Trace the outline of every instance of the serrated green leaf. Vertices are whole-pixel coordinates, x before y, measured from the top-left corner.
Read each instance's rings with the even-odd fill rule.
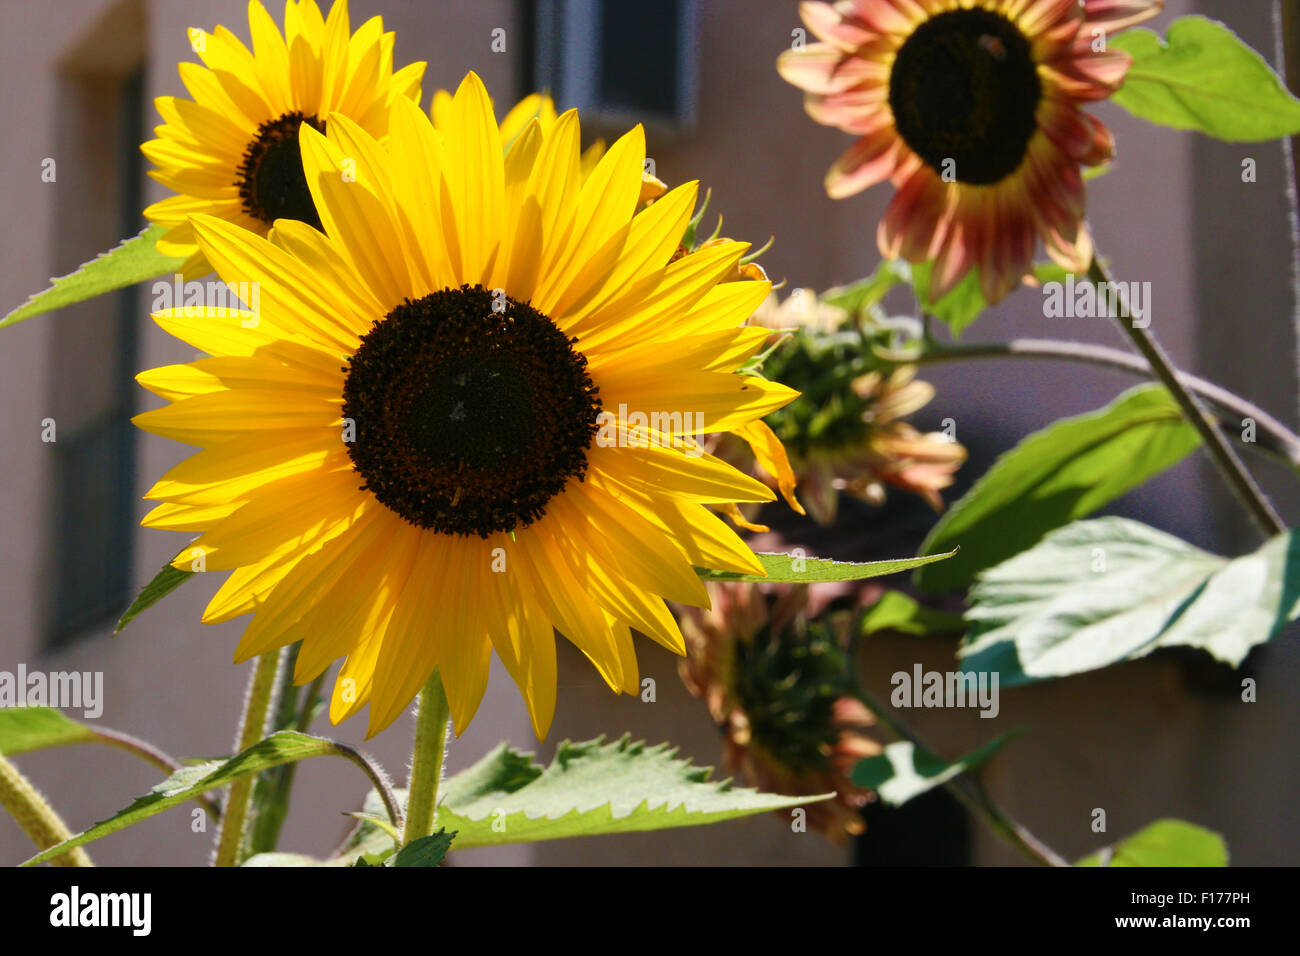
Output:
[[[1222,836],[1208,829],[1178,819],[1163,819],[1153,823],[1114,846],[1080,859],[1075,865],[1081,867],[1227,867],[1229,858],[1227,845]]]
[[[742,582],[804,582],[808,583],[853,581],[884,576],[950,558],[957,553],[957,548],[947,552],[912,558],[865,562],[841,562],[828,559],[812,558],[789,553],[755,553],[756,557],[767,571],[767,576],[762,576],[710,569],[695,569],[703,580]]]
[[[859,632],[864,636],[887,630],[918,636],[946,634],[961,634],[965,629],[965,623],[961,616],[924,606],[902,592],[892,590],[887,592],[863,614]]]
[[[964,771],[978,768],[1012,736],[1003,735],[958,759],[950,762],[908,741],[901,741],[887,745],[881,754],[863,759],[854,767],[851,777],[856,785],[875,790],[885,802],[898,807],[919,795],[945,783]]]
[[[99,738],[94,730],[67,717],[58,710],[46,707],[2,707],[0,711],[0,756],[12,756],[54,747],[76,744],[98,742]]]
[[[1111,47],[1128,53],[1134,58],[1121,87],[1110,99],[1133,114],[1158,125],[1199,132],[1230,142],[1263,141],[1300,133],[1300,101],[1290,94],[1266,61],[1222,23],[1195,14],[1171,22],[1164,42],[1150,30],[1136,29],[1123,32],[1110,40]]]
[[[393,858],[391,865],[395,867],[437,867],[445,856],[457,835],[456,831],[447,832],[443,827],[437,832],[429,836],[413,841],[400,849]]]
[[[184,260],[165,256],[158,252],[155,244],[165,231],[163,227],[151,225],[136,236],[125,240],[114,248],[85,263],[72,273],[52,279],[50,287],[35,295],[0,319],[0,328],[40,314],[80,302],[162,275],[175,273]]]
[[[112,636],[120,634],[132,620],[142,612],[155,604],[191,578],[195,576],[195,572],[176,569],[169,562],[160,571],[138,594],[135,599],[116,624]]]
[[[459,831],[455,846],[465,848],[573,837],[654,830],[719,822],[762,812],[805,805],[830,798],[832,794],[809,796],[774,795],[730,786],[729,781],[710,781],[711,768],[693,766],[663,744],[652,747],[626,738],[606,744],[602,738],[582,743],[562,742],[550,766],[522,772],[523,756],[502,744],[474,766],[446,781],[436,824]]]
[[[962,551],[954,560],[918,572],[914,581],[923,591],[936,592],[968,586],[976,574],[1030,547],[1047,532],[1089,514],[1180,461],[1200,444],[1199,434],[1184,419],[1178,405],[1161,385],[1149,384],[1132,388],[1098,411],[1060,420],[1029,436],[1000,457],[984,476],[942,516],[921,547],[925,551],[945,550],[960,544]]]
[[[1204,552],[1177,538],[1132,520],[1113,517],[1077,522],[1049,534],[1039,545],[982,574],[970,593],[969,634],[959,652],[968,671],[997,671],[1004,686],[1088,671],[1147,654],[1163,646],[1200,647],[1219,660],[1237,667],[1255,645],[1265,642],[1300,613],[1300,546],[1291,531],[1274,537],[1252,554],[1231,560]]]
[[[206,761],[177,770],[153,788],[150,793],[135,800],[130,806],[56,846],[48,849],[24,862],[23,866],[35,865],[60,854],[68,849],[94,841],[156,815],[198,795],[223,786],[238,778],[288,763],[313,757],[339,754],[334,741],[291,731],[282,731],[268,737],[229,760]]]

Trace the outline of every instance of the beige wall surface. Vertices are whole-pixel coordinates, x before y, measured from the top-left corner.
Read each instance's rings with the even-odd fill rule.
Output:
[[[1163,816],[1179,816],[1226,833],[1236,862],[1274,864],[1300,860],[1297,805],[1298,643],[1290,632],[1250,659],[1247,672],[1259,682],[1259,703],[1242,704],[1218,669],[1173,654],[1004,694],[997,720],[947,712],[908,714],[939,752],[956,753],[1016,727],[1027,729],[989,768],[990,787],[1029,827],[1070,856],[1079,855]],[[1095,110],[1115,131],[1120,155],[1113,171],[1089,187],[1090,217],[1098,243],[1119,278],[1152,282],[1155,305],[1152,329],[1183,367],[1231,383],[1294,425],[1296,384],[1281,150],[1277,143],[1232,147],[1149,127],[1107,103]],[[40,419],[55,414],[68,389],[90,388],[55,345],[81,352],[73,367],[94,369],[94,306],[0,330],[0,669],[91,670],[105,673],[104,725],[137,734],[182,757],[227,752],[247,671],[229,663],[244,622],[205,627],[198,616],[219,582],[195,581],[114,640],[106,627],[54,655],[41,648],[49,584],[49,446],[40,441]],[[0,230],[0,305],[5,308],[115,239],[106,182],[87,181],[75,171],[96,168],[95,103],[69,94],[70,58],[108,73],[134,43],[147,58],[146,95],[184,94],[174,64],[190,58],[185,28],[223,23],[246,37],[245,4],[230,0],[0,2],[1,211],[13,228]],[[664,181],[702,180],[731,237],[776,242],[763,261],[773,279],[820,289],[861,276],[878,262],[874,227],[891,194],[886,187],[838,203],[824,196],[821,176],[850,139],[807,120],[798,94],[772,67],[798,21],[794,2],[706,0],[700,4],[698,125],[688,134],[650,136],[649,150]],[[642,671],[657,681],[657,701],[613,697],[580,654],[562,647],[557,719],[547,742],[534,740],[517,690],[496,664],[486,700],[469,731],[450,745],[450,768],[465,766],[503,738],[548,757],[560,740],[622,735],[672,742],[702,765],[719,762],[718,740],[705,712],[681,687],[672,655],[639,638]],[[954,417],[960,440],[991,455],[1059,416],[1098,408],[1133,379],[1061,363],[991,362],[925,370],[940,391],[921,423]],[[459,853],[456,863],[804,865],[849,862],[849,852],[768,816],[700,830]],[[353,22],[378,13],[397,34],[397,61],[429,60],[424,96],[475,68],[502,105],[522,86],[518,50],[490,51],[492,29],[518,37],[518,12],[511,0],[355,0]],[[130,802],[157,781],[156,771],[113,752],[82,748],[22,756],[19,762],[77,830]],[[1256,542],[1207,469],[1187,462],[1119,503],[1119,509],[1210,549],[1237,554]],[[339,813],[360,800],[366,785],[348,766],[328,761],[302,765],[283,849],[320,854],[331,848],[345,828]],[[190,813],[174,810],[91,848],[100,863],[192,865],[207,862],[211,834],[192,833]],[[1117,332],[1095,320],[1043,319],[1040,293],[1024,288],[987,314],[967,337],[977,340],[1029,335],[1123,344]],[[951,669],[950,643],[883,640],[864,649],[867,684],[887,696],[890,674],[920,662],[930,669]],[[1206,2],[1195,8],[1226,19],[1266,53],[1272,49],[1266,5]],[[138,443],[137,493],[188,452],[183,446],[141,434]],[[138,529],[133,564],[135,583],[143,586],[184,539]],[[895,545],[869,516],[838,531],[826,546],[845,557]],[[188,360],[194,355],[149,323],[141,300],[140,368]],[[397,776],[404,775],[413,723],[408,716],[365,746]],[[0,818],[0,865],[16,862],[30,851],[13,822]],[[987,832],[975,827],[975,861],[1016,862]],[[1279,471],[1262,472],[1290,515],[1300,502]],[[327,731],[361,746],[364,718]],[[1259,181],[1245,186],[1238,174],[1243,155],[1258,159]],[[796,522],[784,544],[829,540]],[[1108,833],[1090,831],[1092,810],[1107,809]],[[1156,28],[1195,5],[1172,0]],[[39,178],[46,157],[60,162],[55,184]],[[54,335],[61,323],[86,335]],[[165,194],[150,180],[148,201]],[[157,402],[139,390],[139,409]]]

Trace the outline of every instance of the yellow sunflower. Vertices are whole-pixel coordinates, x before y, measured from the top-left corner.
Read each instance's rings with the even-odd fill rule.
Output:
[[[525,97],[513,106],[499,122],[502,145],[508,149],[530,121],[536,119],[544,133],[549,132],[558,118],[553,98],[548,93],[533,93]],[[431,117],[436,128],[443,129],[450,125],[453,99],[450,91],[439,89],[434,92],[431,107]],[[667,186],[647,169],[643,169],[642,186],[638,206],[648,203],[667,192]],[[604,154],[606,145],[603,139],[597,138],[583,151],[580,166],[583,178],[589,175]]]
[[[669,262],[696,203],[697,183],[682,184],[638,213],[645,136],[638,126],[614,143],[585,179],[581,176],[578,116],[570,110],[548,129],[530,121],[505,154],[486,89],[472,72],[456,91],[448,125],[441,129],[404,97],[394,101],[387,148],[342,114],[329,114],[324,135],[304,126],[300,139],[306,179],[325,231],[279,219],[267,238],[210,215],[192,219],[199,246],[224,282],[257,282],[261,312],[190,308],[156,313],[160,326],[212,357],[142,373],[140,383],[172,403],[134,418],[139,427],[204,449],[163,476],[146,497],[163,502],[143,521],[148,526],[203,533],[175,559],[178,568],[232,571],[202,618],[210,624],[254,613],[235,655],[238,661],[301,640],[295,679],[305,683],[345,656],[329,709],[335,723],[369,704],[369,734],[388,726],[438,668],[458,734],[470,722],[484,691],[493,647],[519,686],[539,737],[547,732],[556,698],[554,627],[583,651],[615,692],[640,690],[630,627],[681,654],[684,640],[663,599],[706,606],[708,597],[693,565],[763,573],[751,551],[706,504],[773,499],[766,486],[701,451],[694,435],[742,427],[797,397],[791,388],[734,372],[761,347],[768,331],[742,325],[768,292],[768,282],[722,282],[749,247],[735,242]]]
[[[1106,47],[1107,35],[1157,15],[1164,0],[842,0],[836,3],[806,2],[799,7],[804,22],[823,42],[784,52],[777,61],[781,76],[806,92],[805,106],[812,119],[861,137],[833,164],[825,180],[828,194],[840,199],[889,179],[899,189],[877,230],[882,255],[917,262],[935,260],[929,296],[940,298],[973,268],[978,268],[983,295],[991,304],[1005,297],[1030,270],[1038,237],[1054,260],[1077,273],[1086,270],[1092,257],[1091,237],[1084,222],[1085,190],[1079,167],[1099,165],[1112,157],[1115,144],[1107,128],[1080,108],[1117,91],[1132,60],[1127,53]]]
[[[191,29],[191,45],[206,65],[180,63],[180,77],[192,98],[160,97],[154,101],[165,123],[154,130],[158,138],[141,145],[142,152],[157,166],[148,175],[178,194],[146,207],[145,218],[168,229],[157,245],[163,254],[188,258],[180,271],[190,277],[211,271],[198,249],[189,215],[210,215],[265,235],[277,218],[295,219],[320,227],[321,223],[304,178],[298,143],[303,124],[322,131],[331,112],[343,113],[374,138],[386,134],[391,102],[397,97],[418,101],[425,63],[413,63],[393,73],[394,33],[385,33],[380,16],[369,20],[351,34],[346,0],[336,0],[326,20],[314,0],[287,0],[284,36],[258,0],[248,3],[253,52],[222,25],[211,33]]]

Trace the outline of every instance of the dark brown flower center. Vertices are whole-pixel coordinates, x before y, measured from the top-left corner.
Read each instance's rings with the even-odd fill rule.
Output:
[[[834,720],[835,701],[853,691],[848,660],[830,628],[818,621],[803,625],[790,625],[779,631],[766,623],[753,637],[738,637],[734,646],[731,692],[746,714],[754,743],[787,766],[798,771],[824,771],[830,768],[829,758],[842,732]]]
[[[1036,127],[1036,111],[1043,92],[1029,42],[1013,22],[987,9],[966,9],[942,13],[921,24],[901,46],[891,71],[889,100],[899,134],[926,164],[949,180],[978,185],[995,184],[1014,172],[1025,158],[1028,143]]]
[[[293,219],[308,223],[318,229],[322,228],[304,173],[299,144],[299,130],[304,122],[323,134],[326,123],[314,115],[307,116],[300,112],[290,112],[260,125],[257,136],[248,146],[238,170],[239,178],[237,182],[244,210],[254,217],[269,225],[279,218]]]
[[[586,369],[586,359],[547,316],[498,292],[469,285],[433,293],[398,306],[365,335],[346,369],[343,415],[356,428],[348,447],[355,469],[378,500],[415,526],[449,534],[486,536],[533,523],[571,478],[583,479],[601,405]]]

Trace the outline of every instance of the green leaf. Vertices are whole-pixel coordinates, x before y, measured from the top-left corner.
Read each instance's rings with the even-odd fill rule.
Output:
[[[923,551],[946,550],[960,544],[962,553],[953,560],[918,572],[914,581],[924,591],[936,592],[968,586],[976,574],[1034,545],[1046,532],[1087,515],[1183,459],[1201,442],[1195,430],[1186,423],[1176,403],[1162,386],[1151,384],[1131,388],[1104,409],[1059,421],[1031,435],[1007,453],[940,519],[922,546]]]
[[[124,612],[114,628],[113,636],[120,634],[132,620],[142,612],[152,606],[194,576],[195,572],[176,569],[169,562],[139,593],[128,609]]]
[[[823,302],[842,309],[852,315],[858,315],[876,305],[897,285],[909,282],[911,271],[908,263],[898,260],[883,260],[871,275],[855,282],[828,290],[821,296]]]
[[[43,862],[71,848],[89,843],[156,815],[198,795],[225,785],[238,778],[288,763],[318,756],[341,755],[334,741],[291,731],[282,731],[270,736],[230,759],[206,761],[179,769],[153,788],[149,794],[138,798],[127,808],[56,846],[48,849],[21,864],[28,867]]]
[[[892,590],[887,592],[866,611],[861,620],[860,633],[864,636],[887,630],[917,636],[945,634],[961,634],[965,629],[965,623],[961,616],[923,606],[904,593]]]
[[[392,859],[392,867],[438,867],[457,835],[456,831],[446,832],[445,828],[440,828],[438,832],[429,836],[416,840],[401,848]]]
[[[978,268],[972,268],[945,296],[934,302],[929,297],[930,280],[933,262],[912,265],[911,277],[914,290],[922,309],[947,325],[955,339],[971,325],[987,306],[980,287]]]
[[[898,807],[915,797],[945,783],[965,770],[972,770],[980,766],[1012,736],[1003,735],[958,759],[950,762],[908,741],[901,741],[887,745],[881,754],[861,760],[853,769],[851,777],[856,785],[875,790],[885,802]]]
[[[1182,130],[1193,130],[1230,142],[1263,141],[1300,133],[1300,101],[1290,94],[1266,61],[1222,23],[1199,15],[1181,17],[1170,24],[1165,42],[1148,29],[1127,30],[1110,40],[1110,47],[1129,53],[1134,58],[1121,88],[1110,98],[1128,111],[1155,124]]]
[[[1005,686],[1092,670],[1171,646],[1200,647],[1222,662],[1237,666],[1255,645],[1265,642],[1300,613],[1300,544],[1290,531],[1274,537],[1252,554],[1231,560],[1208,553],[1136,521],[1114,517],[1077,522],[1050,534],[1037,546],[982,574],[970,593],[969,634],[960,652],[967,671],[998,671]]]
[[[457,848],[466,848],[572,837],[634,832],[713,823],[762,812],[805,805],[830,798],[833,794],[794,796],[764,794],[747,788],[733,788],[728,781],[710,781],[711,768],[693,766],[665,744],[651,747],[626,737],[606,745],[602,738],[582,743],[561,742],[552,763],[544,769],[503,744],[444,785],[444,801],[437,815],[437,825],[457,830]]]
[[[85,263],[72,273],[51,279],[51,287],[34,295],[0,320],[0,328],[40,314],[90,299],[158,276],[175,272],[184,260],[165,256],[157,251],[155,244],[165,231],[162,226],[151,225],[136,236],[125,240],[111,250]]]
[[[0,756],[11,756],[54,747],[76,744],[99,742],[100,737],[94,730],[67,717],[57,710],[46,707],[2,707],[0,711]]]
[[[1163,819],[1153,823],[1117,844],[1079,860],[1075,865],[1081,867],[1226,867],[1228,863],[1228,848],[1222,836],[1208,829],[1178,819]]]
[[[833,582],[852,581],[884,576],[950,558],[958,552],[956,548],[948,552],[920,557],[870,562],[840,562],[828,559],[812,558],[795,553],[755,553],[768,575],[763,576],[718,570],[695,568],[703,580],[742,582]]]

